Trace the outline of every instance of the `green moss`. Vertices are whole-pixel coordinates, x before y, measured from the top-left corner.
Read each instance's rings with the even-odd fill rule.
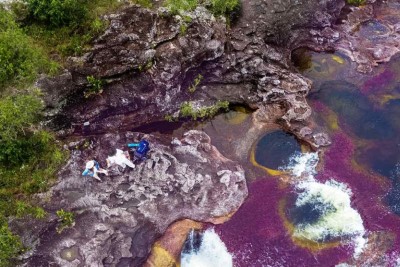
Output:
[[[60,223],[58,227],[57,228],[57,232],[60,233],[65,229],[74,225],[75,221],[74,220],[74,215],[72,212],[64,211],[62,208],[60,211],[59,209],[56,213],[59,219]]]
[[[188,27],[186,23],[182,23],[180,26],[180,34],[183,35],[186,33]]]
[[[197,86],[200,84],[204,77],[200,74],[198,74],[194,80],[192,84],[189,88],[188,90],[190,93],[194,93],[197,89]]]
[[[351,5],[355,5],[356,6],[361,5],[365,3],[365,0],[347,0],[347,3]]]
[[[168,114],[164,116],[164,119],[169,122],[174,122],[175,120],[175,118],[171,115]]]
[[[194,120],[198,120],[198,119],[202,120],[214,117],[218,112],[223,111],[227,111],[229,107],[229,102],[227,101],[217,101],[214,105],[205,107],[197,108],[193,107],[193,103],[191,102],[185,102],[181,104],[180,111],[180,116],[184,118],[190,118]]]

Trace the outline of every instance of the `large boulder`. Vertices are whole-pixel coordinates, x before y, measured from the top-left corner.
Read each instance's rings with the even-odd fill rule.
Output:
[[[140,266],[147,257],[153,243],[167,228],[172,222],[186,218],[206,222],[231,213],[237,210],[247,196],[247,189],[244,172],[241,166],[221,155],[215,147],[210,144],[210,139],[205,133],[198,131],[188,131],[181,140],[174,139],[168,144],[154,136],[145,136],[152,146],[148,159],[137,164],[135,169],[125,170],[115,166],[110,169],[109,176],[101,176],[102,182],[81,175],[86,160],[95,158],[104,164],[108,152],[123,147],[128,142],[142,138],[142,134],[128,132],[124,134],[109,134],[70,144],[71,158],[69,162],[61,172],[59,181],[46,196],[45,208],[52,214],[58,209],[71,210],[76,214],[75,226],[64,230],[60,234],[56,232],[57,219],[53,214],[48,225],[43,225],[38,239],[32,239],[32,235],[38,236],[34,229],[21,229],[25,244],[35,247],[26,257],[26,266]]]

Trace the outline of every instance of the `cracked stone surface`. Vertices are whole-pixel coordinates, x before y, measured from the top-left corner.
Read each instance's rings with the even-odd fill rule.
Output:
[[[172,140],[168,143],[153,136],[145,136],[151,144],[151,150],[147,160],[137,164],[135,169],[122,170],[121,167],[115,166],[110,170],[109,176],[101,176],[102,182],[80,175],[86,159],[96,158],[103,166],[108,152],[117,147],[122,148],[129,141],[143,138],[142,134],[129,132],[117,135],[107,134],[100,137],[92,137],[87,145],[88,139],[70,143],[71,158],[60,174],[60,179],[47,196],[49,201],[44,204],[47,211],[55,211],[60,209],[71,210],[76,214],[75,225],[58,234],[55,229],[58,220],[54,217],[47,225],[43,225],[37,240],[30,240],[30,245],[35,248],[26,257],[25,266],[139,266],[145,261],[153,243],[167,228],[172,222],[185,218],[206,222],[237,210],[247,196],[247,189],[244,172],[241,166],[221,155],[211,143],[210,138],[203,132],[193,130],[185,133],[181,140]],[[22,235],[26,243],[31,238],[32,232],[25,229]]]

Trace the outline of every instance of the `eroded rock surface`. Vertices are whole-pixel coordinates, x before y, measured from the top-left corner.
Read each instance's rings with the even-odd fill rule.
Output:
[[[126,142],[141,138],[141,134],[129,132],[117,135],[111,134],[91,138],[89,143],[83,141],[70,144],[71,158],[61,173],[59,181],[48,194],[49,201],[46,205],[46,210],[53,211],[63,208],[74,211],[76,215],[75,226],[58,234],[55,229],[56,219],[43,228],[39,240],[31,240],[33,246],[37,242],[31,256],[27,260],[26,266],[140,266],[147,257],[153,243],[167,228],[174,221],[185,218],[206,222],[215,217],[223,216],[237,210],[247,196],[247,188],[243,168],[236,163],[224,157],[210,143],[210,139],[205,133],[197,131],[188,131],[181,140],[175,139],[169,144],[153,136],[146,136],[152,145],[148,160],[137,164],[135,169],[122,171],[119,167],[112,167],[109,177],[101,176],[103,181],[99,182],[93,178],[81,176],[82,167],[87,159],[95,158],[104,163],[108,151],[112,152],[117,147],[122,148]],[[23,236],[27,242],[32,232],[24,228]],[[82,150],[82,146],[88,147]]]
[[[316,143],[313,137],[317,134],[309,120],[311,110],[305,98],[312,84],[309,80],[290,70],[290,51],[312,35],[303,33],[313,30],[323,30],[332,26],[344,5],[344,1],[312,1],[304,0],[299,2],[271,0],[267,1],[251,0],[242,2],[241,13],[228,30],[224,19],[214,17],[203,6],[183,16],[170,16],[161,8],[156,12],[133,6],[126,8],[117,14],[109,15],[110,26],[104,34],[95,41],[93,49],[82,57],[70,59],[71,66],[62,76],[52,80],[42,79],[37,85],[52,96],[47,98],[49,114],[53,115],[52,124],[63,135],[81,133],[83,122],[90,122],[90,133],[102,133],[115,129],[129,128],[134,124],[140,124],[144,122],[164,120],[165,115],[178,115],[181,104],[185,101],[195,101],[198,106],[209,106],[220,100],[224,100],[258,109],[267,106],[274,106],[271,115],[283,114],[273,119],[301,138],[316,147],[330,143]],[[91,75],[106,82],[102,96],[92,96],[85,100],[84,93],[91,89],[86,78]],[[204,77],[194,93],[187,91],[199,74]],[[63,88],[69,87],[69,91],[62,90],[56,98],[52,92],[54,87]],[[307,131],[301,130],[307,126]]]

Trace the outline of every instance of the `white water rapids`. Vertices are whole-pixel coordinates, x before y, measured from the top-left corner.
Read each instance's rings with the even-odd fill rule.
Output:
[[[285,169],[293,174],[297,179],[293,182],[296,189],[300,192],[295,203],[297,207],[307,204],[315,205],[314,208],[322,211],[322,215],[315,223],[298,224],[294,232],[295,237],[303,238],[318,242],[331,238],[339,238],[350,239],[354,247],[354,256],[356,257],[362,252],[367,240],[364,238],[365,230],[361,216],[355,209],[351,207],[351,201],[352,191],[346,184],[338,182],[332,179],[323,183],[317,181],[314,177],[317,172],[316,167],[318,163],[318,153],[303,153],[295,155],[291,158],[290,163]]]

